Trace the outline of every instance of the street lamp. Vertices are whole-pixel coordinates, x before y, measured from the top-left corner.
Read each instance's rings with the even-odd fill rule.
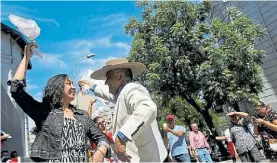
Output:
[[[86,59],[91,58],[95,56],[95,54],[90,54],[88,55],[80,58],[74,63],[73,67],[73,71],[72,69],[73,73],[73,79],[76,83],[75,78],[75,72],[74,74],[75,70],[75,67],[77,63],[84,59]],[[76,98],[76,94],[75,92],[76,106],[78,109],[78,95]]]

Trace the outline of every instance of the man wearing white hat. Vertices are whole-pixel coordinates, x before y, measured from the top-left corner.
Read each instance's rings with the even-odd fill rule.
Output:
[[[160,133],[158,127],[156,119],[157,115],[157,108],[155,103],[153,102],[147,89],[140,84],[132,81],[134,75],[138,75],[145,71],[146,69],[145,65],[135,62],[130,62],[126,59],[114,59],[106,62],[105,66],[91,74],[91,78],[99,80],[106,80],[105,84],[109,86],[109,91],[99,85],[83,80],[79,81],[79,86],[88,85],[95,94],[96,96],[115,103],[112,134],[115,141],[115,146],[118,156],[122,161],[135,162],[163,162],[167,156],[167,152]]]

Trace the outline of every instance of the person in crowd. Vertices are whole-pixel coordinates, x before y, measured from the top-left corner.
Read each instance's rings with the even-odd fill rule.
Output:
[[[105,135],[108,140],[110,145],[113,145],[114,143],[112,135],[112,133],[107,131],[106,122],[104,118],[105,117],[99,116],[98,116],[93,119],[95,123],[95,124],[100,131]],[[110,158],[107,158],[107,162],[117,162],[119,161],[118,158],[114,152],[112,148],[111,150],[112,154]],[[96,147],[94,144],[93,149],[97,148]]]
[[[3,150],[2,152],[1,150],[1,162],[7,162],[9,159],[9,152],[7,150]]]
[[[96,117],[92,120],[94,121],[96,126],[107,138],[110,144],[114,144],[113,138],[112,137],[112,133],[107,131],[106,122],[104,118],[105,117],[99,116]]]
[[[174,161],[177,162],[191,162],[190,156],[187,143],[186,144],[185,133],[186,129],[182,126],[178,125],[175,124],[175,116],[173,115],[167,115],[166,118],[166,124],[164,127],[164,131],[166,132],[168,141],[168,146],[171,152],[171,155]]]
[[[268,105],[266,105],[261,101],[260,101],[255,104],[255,111],[256,111],[258,115],[258,119],[254,119],[254,130],[256,135],[261,135],[262,144],[263,144],[265,152],[264,152],[267,158],[268,158],[275,162],[277,161],[277,149],[273,149],[275,148],[270,146],[272,146],[277,145],[277,112],[273,111]]]
[[[233,162],[237,162],[235,161],[239,160],[239,157],[237,153],[233,142],[231,138],[230,130],[229,128],[224,131],[224,136],[220,136],[216,137],[216,140],[221,141],[225,141],[227,142],[227,146],[229,151],[230,157],[232,158]]]
[[[96,101],[96,99],[94,98],[92,98],[89,103],[88,110],[88,114],[90,118],[92,115],[93,110],[94,110],[93,106]]]
[[[96,150],[97,147],[96,146],[94,143],[89,141],[88,144],[89,145],[88,152],[88,158],[89,162],[93,162],[93,150]],[[92,115],[92,113],[94,110],[93,106],[96,101],[97,100],[93,98],[89,101],[88,110],[88,114],[90,118]],[[94,149],[92,148],[95,147]]]
[[[12,151],[10,155],[10,159],[6,162],[9,163],[20,163],[21,162],[21,158],[22,157],[18,156],[17,151]]]
[[[37,134],[31,150],[31,159],[35,161],[52,162],[82,162],[87,161],[87,141],[89,139],[97,144],[98,148],[94,155],[94,162],[103,162],[104,156],[109,157],[110,149],[107,139],[96,127],[86,111],[80,110],[70,103],[70,102],[74,100],[76,90],[70,77],[66,74],[62,74],[56,75],[49,79],[43,92],[42,102],[37,101],[26,92],[24,88],[26,85],[26,72],[28,63],[33,55],[31,48],[33,46],[37,48],[36,43],[30,43],[25,47],[24,56],[12,80],[7,82],[11,87],[10,89],[11,95],[16,102],[27,115],[35,121]]]
[[[198,130],[198,125],[194,123],[195,124],[191,124],[191,130],[193,130],[189,133],[189,137],[190,145],[192,149],[196,156],[198,156],[200,162],[212,162],[211,153],[211,149],[203,133],[202,132]]]
[[[230,117],[231,123],[229,127],[232,141],[234,142],[235,148],[239,157],[242,162],[260,162],[261,160],[257,142],[248,127],[249,126],[248,124],[250,121],[248,114],[243,112],[231,112],[227,114]]]
[[[157,107],[146,88],[140,84],[133,81],[133,75],[138,75],[145,71],[146,69],[145,65],[135,62],[130,62],[126,59],[114,59],[107,62],[104,67],[92,73],[91,78],[98,80],[105,80],[109,88],[107,89],[103,85],[97,84],[84,80],[79,81],[79,86],[81,87],[85,85],[89,86],[91,90],[95,93],[95,95],[108,101],[115,103],[113,122],[113,129],[112,133],[115,140],[115,146],[117,155],[122,161],[133,162],[161,162],[167,157],[167,152],[160,133],[158,127],[156,119],[157,115]]]

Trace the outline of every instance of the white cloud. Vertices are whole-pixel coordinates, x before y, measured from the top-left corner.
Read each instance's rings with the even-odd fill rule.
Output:
[[[105,29],[105,31],[113,31],[113,32],[117,31],[121,29],[124,29],[124,25],[128,22],[129,18],[126,14],[122,13],[115,13],[105,16],[99,17],[95,17],[95,15],[89,16],[86,19],[88,23],[89,25],[90,23],[90,29],[92,30]]]
[[[39,88],[39,86],[35,84],[32,84],[32,80],[28,80],[26,81],[27,87],[26,88],[28,92],[33,90]]]
[[[52,23],[59,27],[59,24],[55,19],[45,18],[40,17],[36,16],[38,11],[36,9],[32,9],[32,10],[26,7],[21,6],[17,5],[13,5],[5,4],[2,3],[1,10],[2,8],[1,19],[4,20],[8,20],[8,15],[11,14],[17,15],[22,17],[32,19],[38,22],[39,25],[39,22],[44,23]]]
[[[85,56],[91,53],[97,49],[98,51],[99,49],[110,50],[107,48],[114,48],[110,51],[115,52],[116,50],[120,51],[121,55],[124,54],[124,55],[128,53],[130,49],[130,45],[127,43],[119,41],[112,41],[112,37],[110,36],[105,36],[107,37],[103,37],[95,39],[75,39],[61,42],[53,44],[51,48],[54,49],[59,49],[61,55],[62,54],[66,54],[67,56],[71,56],[75,59]],[[100,54],[96,53],[96,56],[103,56],[103,54]],[[86,60],[85,62],[87,62],[92,63],[93,61]]]
[[[96,70],[104,66],[104,64],[108,61],[112,59],[113,59],[117,58],[113,56],[109,56],[107,57],[95,59],[91,59],[93,60],[88,59],[84,60],[81,62],[80,63],[79,69],[76,70],[75,80],[79,80],[80,79],[85,75],[89,72],[90,73],[91,73]]]
[[[94,41],[94,45],[102,46],[107,47],[114,47],[121,48],[127,51],[131,50],[130,49],[130,45],[126,43],[120,42],[113,42],[111,41],[111,37],[109,36],[105,37],[104,37],[98,40],[96,40]]]
[[[34,60],[36,60],[32,63],[35,65],[38,65],[45,68],[52,69],[60,69],[65,70],[63,69],[68,69],[69,67],[62,58],[61,55],[51,54],[44,53],[45,57],[45,58],[42,59],[42,58],[35,57]]]
[[[125,14],[121,13],[113,13],[115,14],[111,14],[103,17],[92,18],[95,16],[93,15],[94,16],[89,16],[88,20],[89,19],[91,20],[87,21],[90,23],[99,24],[106,27],[112,25],[119,23],[126,22],[128,21],[128,17]]]
[[[59,23],[54,19],[42,18],[36,18],[35,20],[37,21],[49,23],[53,23],[54,24],[58,27],[59,27]]]
[[[26,86],[27,91],[29,91],[39,88],[39,86],[34,84],[27,84],[27,88]]]

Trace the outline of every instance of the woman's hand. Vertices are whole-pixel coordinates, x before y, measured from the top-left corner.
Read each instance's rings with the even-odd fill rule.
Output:
[[[104,155],[98,150],[94,153],[93,157],[93,161],[91,162],[96,163],[103,162],[104,160]]]
[[[32,53],[31,47],[34,46],[36,48],[38,48],[38,45],[36,43],[32,42],[30,43],[29,43],[25,46],[24,53],[24,57],[27,57],[25,58],[29,60],[33,55],[33,51]]]
[[[106,146],[103,145],[99,147],[96,151],[93,156],[93,162],[96,163],[103,162],[104,160],[104,158],[107,152],[107,150]]]

